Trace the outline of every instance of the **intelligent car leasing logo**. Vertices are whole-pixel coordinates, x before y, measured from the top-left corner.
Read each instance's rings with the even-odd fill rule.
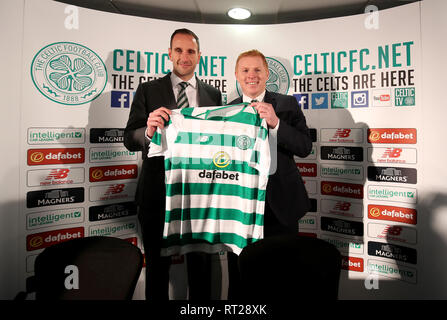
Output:
[[[53,101],[61,104],[70,105],[79,105],[87,103],[98,97],[104,89],[107,81],[107,71],[104,63],[98,55],[88,48],[82,45],[70,42],[58,42],[46,46],[39,51],[34,57],[31,66],[31,76],[35,86],[44,96]]]

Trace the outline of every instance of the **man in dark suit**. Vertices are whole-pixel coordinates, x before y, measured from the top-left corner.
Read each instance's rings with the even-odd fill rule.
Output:
[[[269,75],[267,62],[263,54],[256,50],[250,50],[239,55],[236,64],[236,78],[242,89],[243,95],[230,103],[251,102],[258,112],[261,118],[265,119],[269,128],[269,140],[276,141],[276,153],[277,159],[275,172],[269,176],[269,180],[267,185],[264,218],[264,237],[268,237],[281,234],[298,234],[298,221],[310,208],[310,202],[301,176],[296,166],[293,156],[306,157],[312,149],[312,142],[304,115],[294,97],[267,91],[266,85]],[[230,281],[229,298],[238,297],[235,293],[238,289],[236,258],[234,254],[229,254]]]
[[[170,110],[182,107],[213,106],[222,105],[221,94],[218,90],[199,80],[194,74],[196,66],[200,59],[200,49],[198,37],[191,31],[187,29],[178,29],[172,34],[168,53],[173,65],[173,72],[160,79],[140,84],[134,97],[124,135],[124,145],[131,151],[142,151],[143,162],[137,188],[136,200],[138,207],[138,216],[142,230],[143,244],[146,257],[146,299],[168,299],[170,257],[161,257],[160,252],[162,240],[165,214],[165,184],[164,157],[147,157],[150,141],[157,127],[163,128],[165,120],[169,120]],[[191,254],[187,259],[190,297],[200,298],[203,292],[210,289],[201,287],[201,283],[207,283],[207,281],[196,281],[197,277],[211,277],[207,255],[197,255]],[[204,258],[204,263],[196,261]]]

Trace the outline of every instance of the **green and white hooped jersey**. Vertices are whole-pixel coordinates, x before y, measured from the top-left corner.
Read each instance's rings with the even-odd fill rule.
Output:
[[[228,251],[239,254],[245,246],[263,238],[263,232],[265,197],[270,165],[270,153],[266,121],[260,118],[255,109],[245,103],[223,107],[211,107],[189,108],[172,110],[171,117],[164,129],[156,131],[151,142],[148,157],[164,156],[166,184],[166,212],[164,230],[164,242],[161,254],[165,256],[181,254],[196,251],[211,253]]]

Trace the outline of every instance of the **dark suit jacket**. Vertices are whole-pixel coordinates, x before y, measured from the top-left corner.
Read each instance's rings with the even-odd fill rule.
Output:
[[[149,145],[145,135],[149,113],[162,106],[172,109],[176,109],[177,107],[169,73],[164,77],[148,82],[143,83],[139,85],[135,94],[124,133],[124,144],[129,151],[142,151],[143,162],[138,182],[136,194],[136,201],[139,206],[155,208],[164,207],[165,193],[164,166],[163,157],[147,157]],[[199,100],[199,106],[218,106],[222,105],[221,94],[217,89],[197,79],[197,84]]]
[[[275,173],[269,176],[269,179],[266,192],[266,200],[279,221],[284,225],[296,231],[298,227],[298,221],[310,208],[310,203],[304,183],[295,163],[293,156],[306,157],[311,152],[312,146],[312,142],[305,118],[295,98],[291,96],[266,91],[264,99],[264,102],[272,104],[276,114],[280,120],[277,136],[277,168]],[[241,103],[243,97],[239,97],[229,104]]]

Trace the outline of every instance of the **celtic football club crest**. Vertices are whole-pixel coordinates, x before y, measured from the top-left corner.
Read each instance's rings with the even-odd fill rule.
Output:
[[[47,98],[55,102],[68,105],[77,105],[84,104],[93,100],[101,94],[105,87],[107,80],[107,73],[105,65],[99,56],[94,52],[88,48],[82,45],[70,42],[57,42],[49,45],[41,49],[35,56],[31,65],[31,77],[37,89]]]
[[[236,146],[241,149],[244,150],[250,148],[251,144],[251,139],[246,135],[240,135],[236,140]]]
[[[286,69],[281,62],[275,59],[268,57],[266,57],[268,67],[269,71],[269,77],[266,83],[266,89],[269,91],[283,94],[287,94],[290,86],[290,78],[288,73]],[[240,86],[238,82],[236,82],[236,88],[239,95],[242,95],[242,91]]]

